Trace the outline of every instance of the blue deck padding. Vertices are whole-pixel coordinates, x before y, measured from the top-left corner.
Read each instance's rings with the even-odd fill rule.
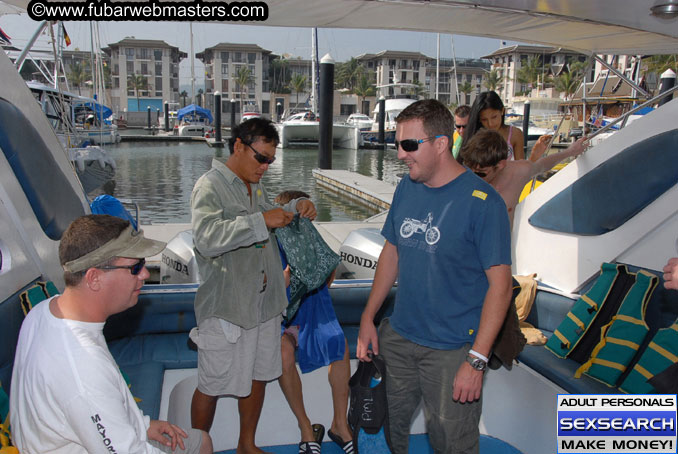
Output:
[[[162,363],[153,361],[133,365],[119,366],[128,378],[131,385],[130,389],[133,396],[142,399],[138,404],[144,414],[150,416],[151,419],[158,419],[160,408],[162,388],[162,383],[165,369]]]
[[[480,454],[521,454],[521,452],[509,444],[499,439],[485,435],[480,435],[479,450]],[[427,434],[418,434],[414,435],[410,435],[409,450],[409,454],[432,454],[433,451],[428,440]],[[266,447],[262,447],[268,452],[275,454],[297,454],[298,450],[297,444]],[[325,441],[322,445],[322,454],[343,454],[343,451],[334,443],[330,441]],[[387,454],[391,451],[385,450],[367,450],[365,449],[360,451],[369,454]],[[214,454],[235,454],[236,450],[226,450]]]
[[[109,342],[109,349],[119,366],[127,365],[142,364],[149,362],[160,362],[165,369],[197,368],[197,351],[188,348],[188,332],[183,333],[153,334],[144,334],[131,337],[126,337]]]

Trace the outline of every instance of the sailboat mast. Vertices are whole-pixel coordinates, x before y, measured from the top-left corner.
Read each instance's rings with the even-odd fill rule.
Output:
[[[312,30],[312,76],[311,105],[313,113],[317,115],[317,96],[318,60],[317,37],[317,28],[313,27]]]
[[[191,102],[192,104],[196,102],[195,97],[195,76],[194,59],[193,36],[192,26],[192,22],[189,23],[190,35],[190,48],[191,70]]]
[[[457,105],[460,105],[460,97],[458,87],[457,65],[456,62],[456,54],[453,35],[450,35],[451,39],[451,45],[453,64],[454,83],[455,87],[455,92]]]
[[[438,32],[437,37],[437,44],[436,67],[436,80],[435,99],[439,101],[440,71],[440,35]]]

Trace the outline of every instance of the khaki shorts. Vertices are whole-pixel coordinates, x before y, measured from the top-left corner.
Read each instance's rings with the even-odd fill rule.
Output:
[[[238,397],[248,396],[251,392],[252,380],[263,381],[275,380],[282,374],[281,357],[280,328],[283,315],[278,315],[254,328],[245,329],[221,319],[214,317],[206,319],[190,332],[190,337],[198,347],[198,390],[204,394],[212,396],[232,395]]]
[[[202,431],[195,429],[183,429],[189,436],[183,440],[185,449],[182,450],[178,444],[174,451],[171,450],[171,447],[165,446],[154,440],[148,440],[148,443],[165,453],[178,454],[199,454],[202,443]]]

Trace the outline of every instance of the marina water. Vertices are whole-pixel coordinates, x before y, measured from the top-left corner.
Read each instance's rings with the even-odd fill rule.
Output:
[[[89,195],[93,199],[97,194],[107,193],[121,199],[131,199],[137,203],[140,210],[139,216],[141,224],[177,223],[189,223],[191,219],[190,210],[190,195],[196,180],[211,167],[212,159],[216,150],[201,142],[124,142],[106,148],[117,165],[115,179]],[[318,156],[317,148],[288,148],[276,150],[276,160],[270,167],[262,180],[272,200],[280,191],[289,189],[302,190],[310,194],[317,208],[317,221],[346,221],[363,220],[379,211],[319,186],[312,175],[312,169],[317,168]],[[332,156],[333,169],[349,170],[395,184],[397,180],[397,175],[407,171],[407,167],[397,159],[394,148],[385,151],[367,150],[334,149]],[[228,147],[221,150],[226,156],[229,152]]]

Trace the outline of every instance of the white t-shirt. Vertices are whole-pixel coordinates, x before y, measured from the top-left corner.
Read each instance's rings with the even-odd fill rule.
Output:
[[[43,453],[95,454],[100,453],[162,453],[146,442],[150,418],[139,409],[107,347],[103,333],[104,323],[90,323],[56,318],[49,309],[51,298],[34,307],[26,317],[21,328],[14,364],[10,395],[11,425],[14,443],[22,454]]]

